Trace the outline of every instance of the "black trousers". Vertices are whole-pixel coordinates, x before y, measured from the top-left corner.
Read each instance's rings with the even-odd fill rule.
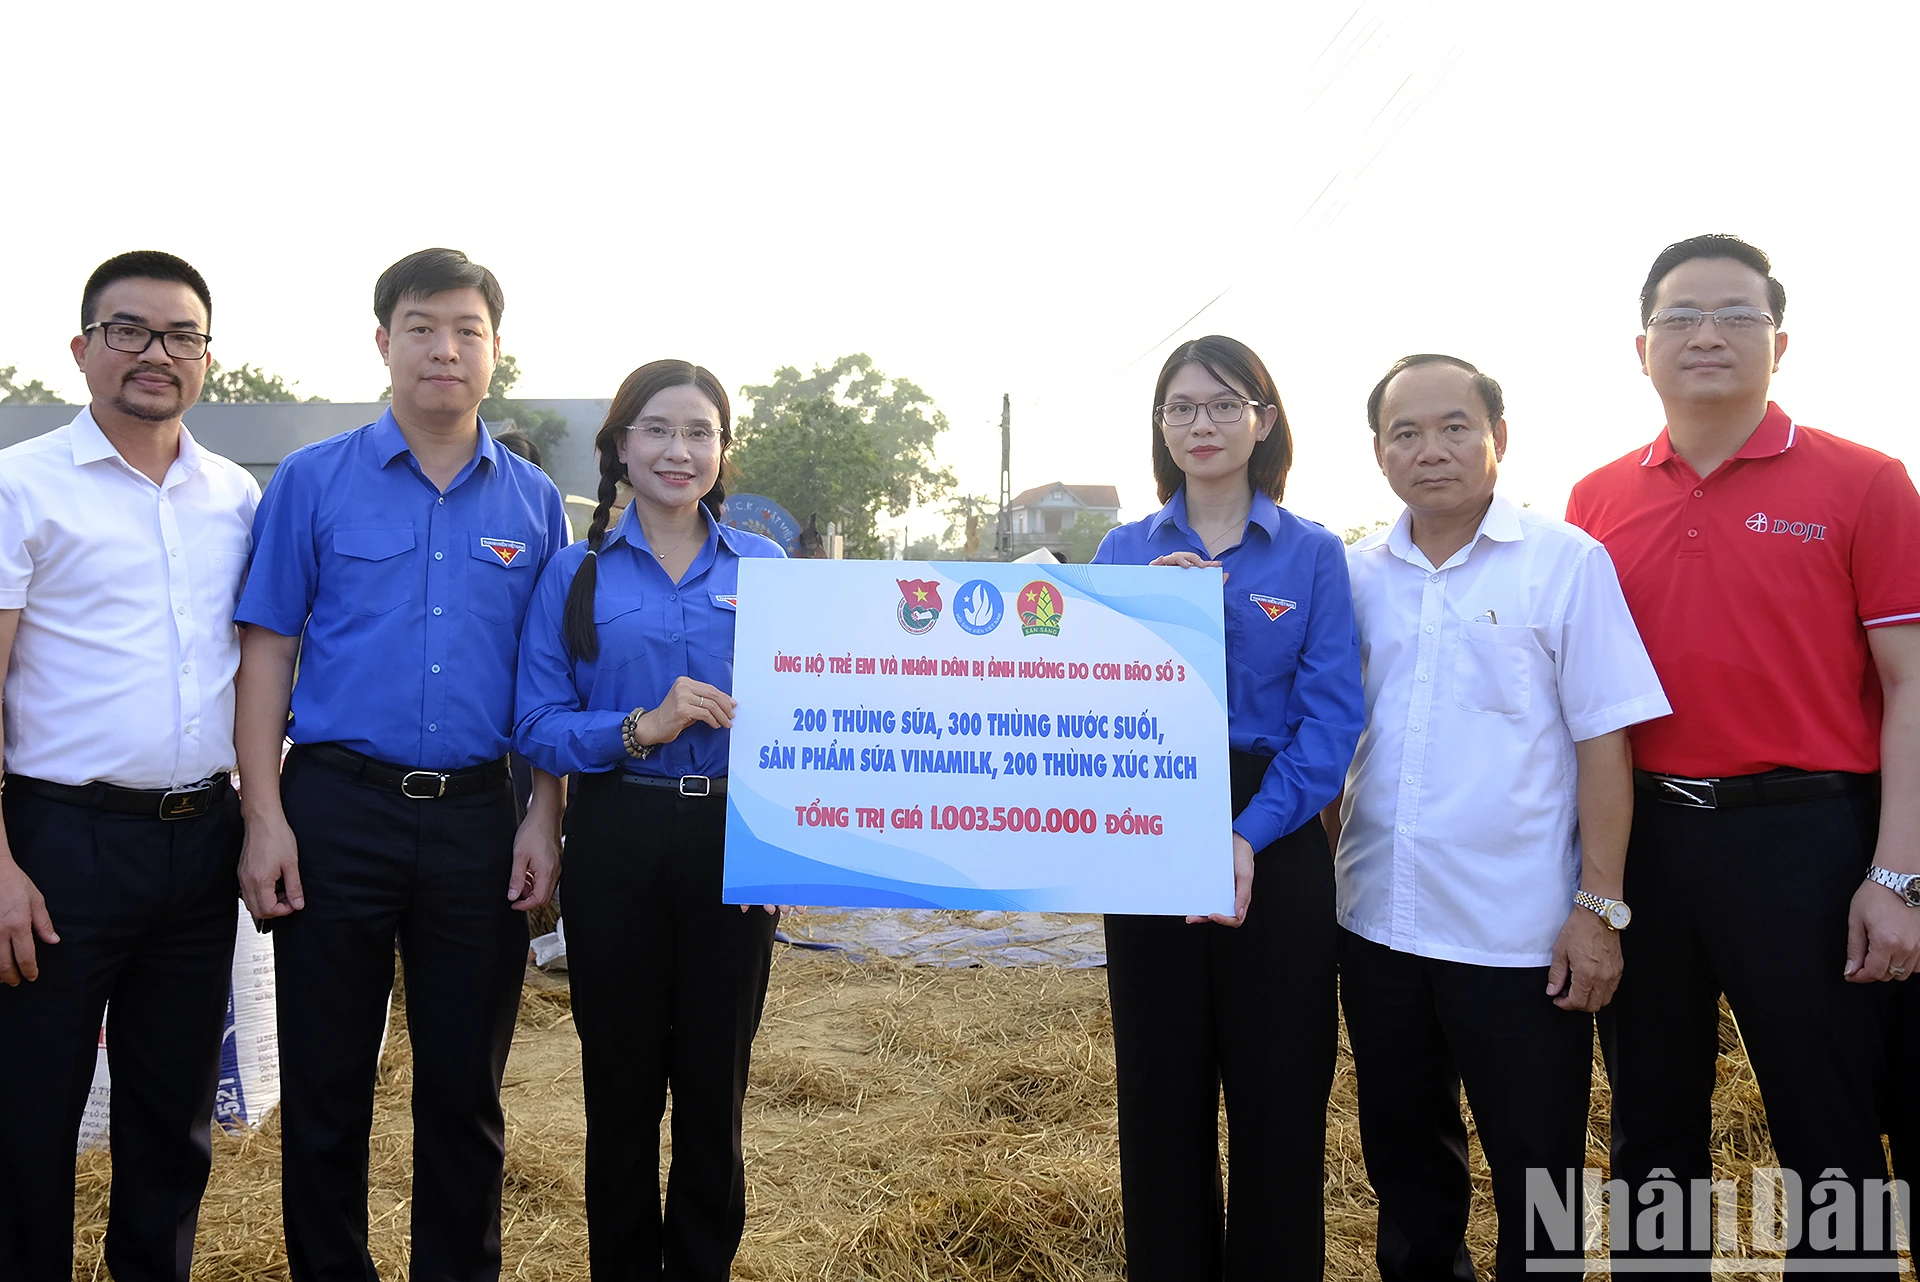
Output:
[[[619,783],[612,773],[585,776],[568,812],[564,881],[569,968],[575,1024],[580,1038],[587,1121],[585,1189],[594,1282],[622,1279],[726,1280],[744,1228],[745,1182],[740,1132],[750,1053],[764,1005],[777,918],[754,905],[745,912],[721,901],[725,802]],[[672,1155],[663,1212],[659,1175],[659,1130],[670,1086]]]
[[[1183,1279],[1319,1278],[1324,1270],[1324,1166],[1326,1115],[1337,1045],[1335,888],[1330,848],[1317,817],[1257,854],[1252,900],[1240,927],[1187,923],[1178,916],[1109,915],[1105,918],[1109,989],[1115,1037],[1123,1207],[1129,1277],[1135,1282]],[[1236,757],[1234,799],[1236,814],[1256,788],[1265,763]],[[1224,1203],[1218,1147],[1218,1111],[1224,1087],[1229,1145]]]
[[[1376,1256],[1383,1282],[1471,1282],[1476,1273],[1464,1240],[1471,1195],[1466,1128],[1459,1108],[1463,1083],[1490,1168],[1500,1228],[1494,1275],[1509,1282],[1526,1274],[1527,1260],[1578,1257],[1594,1032],[1591,1014],[1558,1008],[1545,993],[1548,968],[1476,966],[1400,952],[1341,930],[1341,997],[1357,1074],[1360,1129],[1367,1171],[1380,1203]],[[1562,1206],[1571,1201],[1573,1212],[1556,1250],[1551,1223],[1529,1213],[1529,1171],[1550,1181]]]
[[[295,748],[282,775],[283,805],[297,840],[306,907],[274,924],[282,1074],[283,1204],[290,1269],[295,1282],[367,1282],[378,1277],[367,1250],[368,1163],[377,1058],[392,981],[396,937],[405,967],[407,1025],[413,1057],[413,1171],[411,1277],[439,1282],[475,1282],[499,1276],[504,1134],[499,1089],[511,1042],[528,945],[525,918],[506,899],[516,822],[509,784],[467,797],[420,801],[376,788],[314,761]]]
[[[1600,1020],[1613,1090],[1612,1174],[1634,1194],[1632,1248],[1620,1249],[1625,1205],[1614,1195],[1615,1255],[1703,1259],[1712,1223],[1701,1182],[1710,1179],[1710,1098],[1716,1081],[1718,999],[1724,992],[1739,1027],[1766,1105],[1768,1124],[1781,1167],[1799,1175],[1803,1196],[1791,1208],[1805,1229],[1813,1186],[1835,1167],[1854,1183],[1887,1178],[1879,1107],[1886,1069],[1884,986],[1845,983],[1848,907],[1869,865],[1877,828],[1877,802],[1865,794],[1712,811],[1667,805],[1642,794],[1637,800],[1624,889],[1635,919],[1622,936],[1625,971],[1621,987]],[[1642,1212],[1665,1190],[1648,1186],[1656,1171],[1678,1181],[1688,1212],[1663,1226]],[[1861,1208],[1889,1243],[1886,1198]],[[1856,1220],[1834,1232],[1856,1245],[1872,1240]],[[1815,1254],[1814,1234],[1807,1232],[1791,1255]],[[1844,1258],[1853,1252],[1827,1249],[1825,1258]]]
[[[112,1194],[104,1256],[118,1282],[187,1282],[200,1202],[210,1170],[210,1132],[237,917],[236,867],[241,835],[238,802],[229,791],[219,809],[198,818],[170,821],[102,812],[42,798],[15,787],[4,794],[4,821],[13,858],[43,894],[60,944],[36,943],[40,977],[0,993],[0,1275],[9,1282],[68,1282],[72,1275],[75,1146],[96,1062],[103,1008],[110,1004]]]
[[[1895,1176],[1907,1183],[1909,1190],[1920,1189],[1920,1000],[1920,981],[1912,979],[1883,985],[1889,1048],[1889,1062],[1883,1118],[1890,1141]],[[1914,1211],[1920,1213],[1920,1195],[1916,1195]],[[1911,1211],[1907,1223],[1914,1223]]]

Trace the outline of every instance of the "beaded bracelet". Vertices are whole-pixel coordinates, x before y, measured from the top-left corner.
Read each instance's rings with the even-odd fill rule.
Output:
[[[644,759],[650,755],[655,745],[640,743],[638,732],[639,722],[647,710],[636,706],[623,720],[621,729],[624,749],[627,754],[636,759]]]

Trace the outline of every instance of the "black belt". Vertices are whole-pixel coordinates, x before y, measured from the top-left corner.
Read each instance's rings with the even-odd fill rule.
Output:
[[[1792,769],[1783,769],[1769,772],[1730,777],[1694,778],[1634,770],[1636,788],[1667,804],[1690,808],[1713,809],[1783,803],[1871,791],[1878,783],[1878,775],[1841,772],[1810,772]]]
[[[505,757],[479,765],[446,771],[411,768],[384,762],[338,744],[324,742],[295,745],[289,755],[300,754],[337,771],[414,800],[448,799],[484,792],[505,785],[510,777]]]
[[[137,815],[168,821],[201,817],[215,810],[224,799],[231,786],[230,776],[222,771],[196,783],[173,789],[151,790],[130,789],[98,782],[81,785],[66,785],[27,776],[8,774],[5,778],[6,785],[31,794],[72,805],[114,813]]]
[[[713,777],[701,775],[673,776],[652,776],[622,770],[617,772],[620,784],[672,792],[685,797],[723,797],[726,793],[728,779],[724,776]]]

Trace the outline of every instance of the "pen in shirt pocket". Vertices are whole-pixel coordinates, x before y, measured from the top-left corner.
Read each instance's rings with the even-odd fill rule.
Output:
[[[1475,617],[1474,622],[1486,622],[1497,626],[1498,623],[1497,616],[1494,610],[1490,609],[1480,615]]]

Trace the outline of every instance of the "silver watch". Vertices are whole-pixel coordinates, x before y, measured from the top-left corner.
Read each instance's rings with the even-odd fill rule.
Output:
[[[1874,865],[1868,871],[1868,879],[1890,889],[1900,896],[1909,907],[1920,908],[1920,874],[1898,873]]]
[[[1616,932],[1624,929],[1629,925],[1632,915],[1631,909],[1624,901],[1606,898],[1586,891],[1578,891],[1575,898],[1578,905],[1594,912],[1608,929]]]

